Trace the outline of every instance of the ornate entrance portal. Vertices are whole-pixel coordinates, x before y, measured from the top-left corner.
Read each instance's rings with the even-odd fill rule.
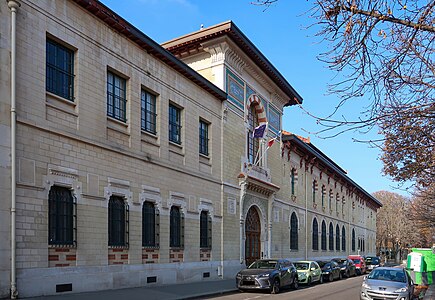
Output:
[[[252,206],[249,210],[247,214],[245,225],[245,233],[246,237],[245,248],[245,254],[246,264],[249,265],[254,261],[260,258],[260,253],[261,241],[260,243],[261,227],[260,218],[257,210]]]

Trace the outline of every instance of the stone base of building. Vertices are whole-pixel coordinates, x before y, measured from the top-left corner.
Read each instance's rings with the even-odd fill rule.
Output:
[[[210,280],[227,279],[235,278],[236,273],[244,266],[237,261],[227,261],[223,263],[219,261],[206,261],[202,262],[155,264],[157,263],[127,265],[129,264],[85,267],[83,266],[54,268],[44,268],[24,269],[18,270],[17,277],[18,290],[20,297],[31,297],[61,294],[67,294],[112,289],[143,287],[155,285],[175,284]]]

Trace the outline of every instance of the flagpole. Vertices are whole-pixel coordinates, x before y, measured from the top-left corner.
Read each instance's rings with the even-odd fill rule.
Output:
[[[259,162],[263,157],[264,155],[270,147],[268,146],[262,154],[258,160]],[[278,133],[272,140],[275,140],[280,136],[281,132],[280,130]],[[261,141],[264,142],[264,139]],[[259,152],[260,151],[256,152],[259,153]],[[254,165],[256,165],[255,162]]]

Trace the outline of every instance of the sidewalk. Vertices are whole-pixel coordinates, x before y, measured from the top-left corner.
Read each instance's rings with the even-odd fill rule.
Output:
[[[92,292],[69,294],[61,294],[53,296],[49,296],[29,298],[24,299],[43,300],[69,300],[73,299],[88,300],[97,300],[101,299],[108,300],[116,300],[123,299],[136,300],[136,299],[159,300],[197,299],[203,297],[217,295],[232,292],[237,290],[236,286],[235,279],[228,279],[224,280],[204,281],[184,284],[164,285],[152,287],[145,287],[122,289],[98,291],[99,292]]]
[[[423,299],[424,300],[435,300],[435,284],[433,284],[429,286],[428,290],[427,290]]]

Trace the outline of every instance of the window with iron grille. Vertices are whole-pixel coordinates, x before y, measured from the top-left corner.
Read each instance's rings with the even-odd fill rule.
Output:
[[[336,226],[336,250],[339,251],[340,251],[340,229],[338,223]]]
[[[74,64],[73,59],[74,55],[73,51],[54,41],[47,38],[46,43],[46,90],[52,93],[74,102]]]
[[[326,243],[327,245],[326,232],[326,224],[323,220],[322,222],[321,235],[321,250],[327,250],[327,246]]]
[[[314,179],[312,187],[312,191],[313,199],[312,197],[313,204],[316,203],[316,197],[317,185],[317,181],[315,180]]]
[[[342,251],[346,251],[346,231],[344,225],[342,228]]]
[[[329,250],[333,251],[334,249],[334,228],[332,223],[330,223],[329,228]]]
[[[352,250],[354,253],[355,249],[355,245],[356,247],[355,242],[355,231],[356,230],[352,229],[352,242],[351,240],[352,246]]]
[[[112,247],[128,247],[129,224],[128,215],[129,215],[128,206],[125,202],[123,198],[119,196],[114,196],[112,195],[109,200],[108,217],[108,230],[109,238],[108,245]]]
[[[142,247],[152,247],[154,248],[159,247],[159,213],[154,204],[150,202],[144,202],[142,209]]]
[[[298,250],[298,220],[296,214],[293,212],[291,216],[290,223],[290,249],[293,250]]]
[[[171,104],[169,106],[169,140],[174,143],[181,144],[181,109]]]
[[[178,248],[182,248],[185,246],[183,245],[184,239],[184,219],[183,215],[180,210],[180,208],[176,206],[172,206],[170,212],[170,247]]]
[[[125,122],[126,120],[126,80],[109,71],[108,70],[107,77],[107,115],[120,121]]]
[[[314,218],[313,223],[312,240],[312,248],[313,250],[317,250],[319,249],[318,236],[318,223],[316,218]]]
[[[75,238],[76,232],[76,205],[75,200],[68,188],[56,186],[52,186],[49,193],[49,227],[48,244],[53,245],[68,246],[66,245],[75,246],[76,244]]]
[[[211,219],[210,215],[208,211],[201,211],[200,218],[200,248],[210,249],[211,247],[212,227]]]
[[[248,111],[248,133],[247,137],[248,155],[248,159],[251,164],[255,163],[256,156],[259,149],[259,139],[253,137],[254,128],[258,126],[258,117],[255,110],[255,105],[252,105]]]
[[[155,134],[156,134],[156,96],[142,89],[141,94],[141,129],[150,133]]]
[[[199,153],[207,156],[209,155],[209,147],[208,128],[209,124],[204,121],[200,120],[199,123]]]

